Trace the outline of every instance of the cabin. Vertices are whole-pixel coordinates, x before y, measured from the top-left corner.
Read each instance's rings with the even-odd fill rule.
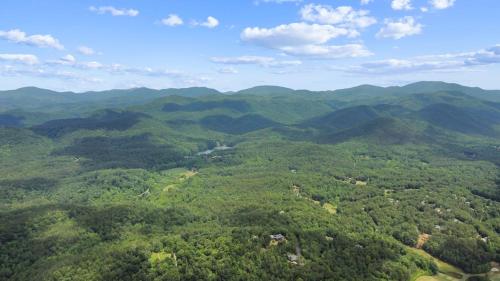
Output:
[[[277,242],[281,242],[286,240],[285,236],[281,234],[273,234],[271,235],[270,236],[271,240],[273,240]]]

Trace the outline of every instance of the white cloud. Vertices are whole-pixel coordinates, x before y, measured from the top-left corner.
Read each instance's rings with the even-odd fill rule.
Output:
[[[50,35],[42,35],[36,34],[27,36],[26,33],[18,29],[14,29],[7,31],[0,31],[0,37],[8,41],[21,44],[40,47],[48,47],[57,49],[61,50],[65,48],[57,39]]]
[[[436,9],[446,9],[453,6],[455,2],[455,0],[430,0],[429,3]]]
[[[103,82],[103,80],[99,78],[92,77],[88,77],[80,74],[68,71],[54,71],[42,69],[38,69],[34,70],[29,70],[24,72],[23,75],[30,75],[38,77],[54,79],[54,78],[58,79],[75,81],[79,82],[90,83],[94,84]]]
[[[392,0],[391,5],[392,9],[397,10],[410,10],[413,8],[411,4],[411,0]]]
[[[211,61],[215,63],[233,65],[257,65],[265,67],[281,67],[296,66],[302,64],[302,62],[297,60],[278,60],[272,57],[256,56],[240,56],[238,57],[211,57]]]
[[[358,44],[349,44],[345,45],[314,45],[294,46],[281,48],[285,53],[290,55],[303,56],[311,58],[322,59],[334,59],[350,57],[363,57],[372,55],[372,53],[366,49],[364,45]]]
[[[26,69],[26,68],[2,67],[0,65],[0,76],[13,76],[24,77],[28,76],[40,78],[66,80],[74,82],[91,83],[93,84],[102,82],[102,79],[91,77],[84,76],[74,72],[57,70],[47,69],[42,67],[32,68]]]
[[[113,16],[127,16],[134,17],[138,15],[139,11],[135,9],[130,9],[116,8],[112,6],[106,6],[96,7],[93,6],[89,7],[89,10],[98,14],[110,14]]]
[[[253,27],[245,28],[241,34],[241,39],[246,42],[273,49],[279,50],[288,55],[305,57],[315,59],[334,59],[350,57],[360,57],[372,55],[367,49],[362,45],[358,44],[336,45],[332,45],[326,44],[331,40],[341,36],[351,37],[356,35],[357,31],[348,27],[366,27],[371,20],[366,21],[362,18],[367,14],[354,11],[350,7],[338,9],[333,9],[328,6],[308,5],[301,10],[302,16],[305,20],[328,23],[332,24],[322,24],[301,22],[297,23],[285,24],[272,28],[265,28]],[[339,26],[332,25],[334,23],[339,24]]]
[[[403,73],[426,72],[445,71],[468,70],[474,67],[496,64],[500,64],[500,44],[492,47],[472,52],[435,55],[421,56],[408,59],[391,59],[369,62],[356,66],[343,69],[343,71],[367,74],[386,74]]]
[[[256,27],[244,29],[241,35],[242,40],[246,42],[265,47],[279,50],[288,55],[300,56],[317,59],[335,59],[349,57],[359,57],[371,55],[371,53],[363,46],[359,44],[335,45],[328,45],[329,40],[342,36],[352,36],[353,32],[347,28],[338,27],[328,24],[312,24],[301,22],[281,25],[273,28],[260,28]],[[346,22],[341,19],[337,22]]]
[[[34,55],[28,54],[0,54],[0,60],[2,61],[6,61],[17,62],[30,65],[38,64],[39,62],[38,58]]]
[[[336,8],[326,5],[309,4],[302,7],[300,11],[300,15],[303,22],[299,22],[287,24],[283,24],[272,28],[248,27],[243,30],[240,36],[242,41],[268,48],[279,50],[288,55],[300,56],[317,59],[333,59],[349,57],[358,57],[372,55],[362,44],[332,45],[328,42],[339,37],[345,37],[352,38],[360,35],[360,30],[376,23],[378,21],[369,15],[369,11],[363,10],[356,10],[349,6],[341,6]]]
[[[375,18],[368,16],[370,11],[362,10],[357,11],[349,6],[341,6],[336,8],[326,5],[322,5],[308,4],[303,7],[300,12],[302,19],[306,21],[323,24],[336,25],[342,27],[354,29],[367,27],[376,23],[377,21]]]
[[[420,8],[421,12],[425,13],[429,11],[430,10],[426,7],[422,7]]]
[[[204,26],[210,28],[214,28],[218,26],[219,24],[219,20],[211,16],[209,16],[206,21],[200,24],[202,26]]]
[[[46,61],[46,65],[52,66],[57,65],[71,67],[79,69],[85,69],[96,70],[101,69],[106,70],[104,69],[108,67],[107,66],[102,64],[102,63],[95,61],[87,61],[81,62],[77,61],[75,57],[73,55],[69,54],[65,56],[64,56],[57,60],[50,60]]]
[[[75,63],[76,61],[75,57],[73,55],[69,54],[61,58],[61,61],[64,61],[70,63]]]
[[[230,67],[223,67],[218,69],[217,71],[222,74],[237,74],[238,72],[238,70],[233,67],[229,66]]]
[[[95,69],[99,69],[104,67],[104,65],[98,62],[94,61],[89,61],[91,62],[83,62],[78,65],[84,68]]]
[[[493,47],[483,50],[478,51],[473,53],[469,53],[469,55],[466,59],[465,61],[467,65],[478,65],[495,64],[500,63],[500,44]]]
[[[349,31],[344,28],[340,28],[329,25],[325,25],[302,23],[293,23],[289,24],[285,24],[272,28],[258,28],[260,27],[245,28],[241,34],[241,39],[247,42],[262,46],[280,49],[280,48],[288,46],[297,46],[313,44],[323,44],[334,38],[341,36],[345,36],[349,35]]]
[[[361,0],[361,5],[366,5],[374,1],[375,0]]]
[[[463,62],[457,61],[431,61],[411,60],[391,59],[383,60],[365,63],[356,69],[360,72],[374,74],[385,74],[396,73],[415,72],[428,71],[448,69],[455,68],[463,66]]]
[[[170,14],[169,16],[161,20],[161,22],[163,25],[170,26],[176,26],[181,25],[185,22],[182,19],[182,18],[175,14]]]
[[[88,55],[88,56],[96,54],[95,53],[95,52],[92,48],[85,46],[81,46],[79,47],[78,48],[78,52],[84,55]]]
[[[4,65],[0,64],[0,75],[5,76],[18,76],[23,77],[30,76],[51,79],[55,79],[70,80],[78,82],[102,82],[102,80],[90,77],[87,75],[100,75],[105,74],[121,76],[125,76],[125,79],[130,79],[129,75],[140,77],[147,77],[163,79],[167,78],[171,79],[171,82],[178,86],[197,85],[203,85],[212,78],[203,76],[182,72],[184,71],[165,69],[157,69],[149,67],[130,67],[118,64],[105,64],[95,61],[80,62],[73,56],[69,54],[62,57],[57,60],[48,60],[39,64],[37,57],[32,55],[6,54],[0,54],[0,61],[19,62],[30,65],[29,66],[15,65]]]
[[[416,21],[412,16],[407,16],[397,20],[386,19],[384,22],[385,26],[380,29],[376,36],[380,38],[389,38],[400,39],[408,36],[420,34],[422,31],[422,25],[416,22]]]
[[[172,80],[172,82],[179,86],[194,85],[203,85],[212,78],[207,77],[183,72],[183,71],[167,69],[157,69],[149,67],[129,67],[124,65],[116,64],[112,64],[110,65],[103,65],[98,69],[114,75],[134,75],[146,77],[161,78],[168,78]]]
[[[328,44],[332,40],[341,37],[345,37],[352,38],[360,35],[360,30],[375,24],[378,21],[373,17],[369,16],[370,12],[365,10],[356,10],[349,6],[341,6],[336,8],[326,5],[307,4],[300,9],[300,15],[303,22],[298,22],[280,25],[272,28],[252,27],[248,27],[243,30],[240,36],[242,41],[256,45],[281,51],[286,55],[299,56],[315,59],[333,59],[351,57],[359,57],[368,56],[373,54],[362,45],[358,43],[354,44],[338,45]]]

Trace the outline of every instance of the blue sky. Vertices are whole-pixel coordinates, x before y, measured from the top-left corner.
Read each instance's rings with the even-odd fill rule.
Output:
[[[0,89],[11,89],[26,86],[36,86],[50,89],[79,91],[139,87],[159,88],[205,86],[223,90],[235,90],[263,84],[320,90],[344,88],[361,84],[398,85],[423,80],[440,80],[474,86],[499,89],[500,61],[500,0],[276,0],[187,0],[137,1],[2,0],[0,12]]]

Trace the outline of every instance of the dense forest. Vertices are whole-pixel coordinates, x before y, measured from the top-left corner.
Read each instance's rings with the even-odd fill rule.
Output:
[[[500,92],[438,82],[421,82],[401,87],[362,86],[343,90],[319,92],[264,86],[228,93],[205,88],[153,90],[143,88],[87,93],[59,93],[33,87],[0,92],[0,280],[104,280],[364,280],[408,281],[443,280],[500,280]]]

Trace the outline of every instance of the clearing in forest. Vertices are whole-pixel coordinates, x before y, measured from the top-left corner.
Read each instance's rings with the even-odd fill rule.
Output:
[[[430,235],[425,233],[423,233],[419,235],[416,246],[414,246],[418,249],[421,249],[426,242],[430,239]]]
[[[196,175],[198,172],[190,170],[186,170],[188,171],[184,171],[176,175],[172,182],[171,182],[163,188],[163,191],[167,192],[175,188],[181,183],[190,178]]]
[[[337,210],[336,206],[333,205],[329,203],[324,203],[323,206],[323,208],[327,210],[330,214],[336,214]]]

